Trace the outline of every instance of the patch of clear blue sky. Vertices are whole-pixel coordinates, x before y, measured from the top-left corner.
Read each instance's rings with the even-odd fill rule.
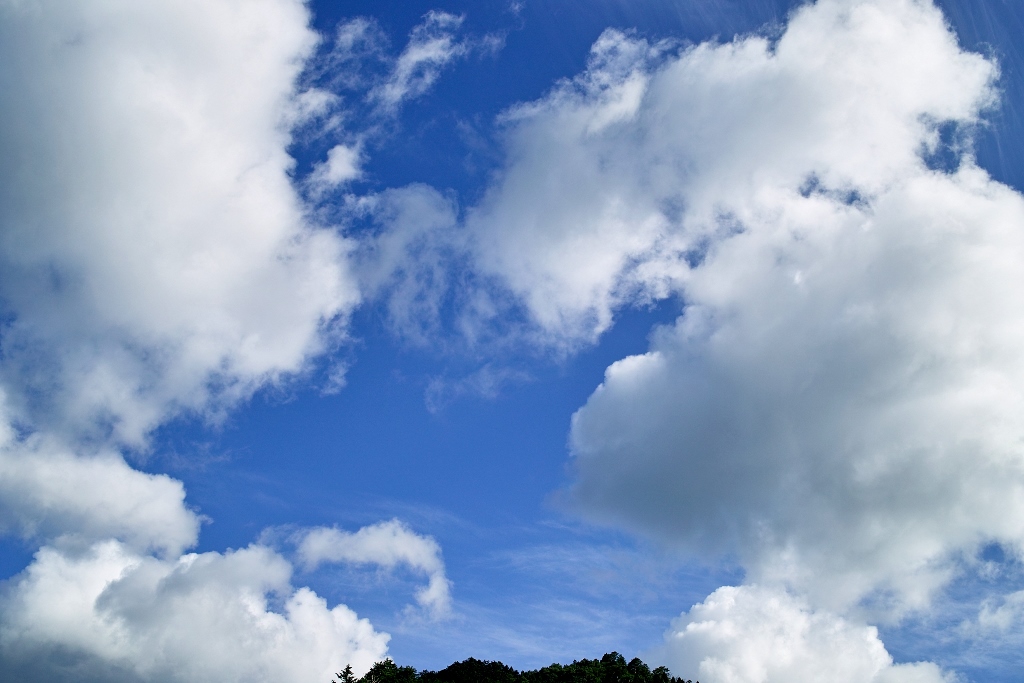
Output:
[[[143,467],[179,476],[187,485],[189,502],[212,520],[203,530],[201,550],[246,546],[268,527],[338,524],[348,529],[396,516],[442,543],[457,605],[457,617],[446,625],[425,627],[401,620],[400,609],[412,599],[416,577],[385,578],[373,572],[332,569],[295,579],[312,585],[332,602],[343,601],[395,636],[390,651],[400,663],[436,668],[463,657],[497,658],[521,668],[617,650],[632,656],[657,642],[670,619],[720,585],[742,579],[733,568],[684,565],[635,539],[585,526],[552,503],[552,494],[568,483],[570,462],[565,444],[570,416],[597,386],[608,363],[645,350],[650,329],[677,316],[679,303],[671,300],[648,310],[625,311],[597,346],[561,362],[527,354],[488,361],[525,372],[531,379],[506,384],[495,398],[461,395],[434,413],[427,409],[424,392],[432,379],[469,373],[481,364],[406,345],[383,329],[380,310],[365,307],[355,315],[347,387],[331,397],[303,387],[261,394],[216,430],[183,420],[159,432],[156,453]],[[472,56],[449,67],[431,92],[407,106],[389,131],[371,146],[361,192],[420,182],[454,192],[463,206],[473,204],[502,155],[492,119],[513,103],[539,98],[556,80],[581,71],[591,44],[606,27],[634,28],[644,35],[699,41],[715,36],[725,39],[783,21],[793,2],[766,0],[528,0],[515,13],[507,0],[372,1],[313,2],[316,27],[330,36],[338,22],[358,15],[376,18],[397,51],[426,11],[436,9],[466,14],[465,33],[506,32],[506,46],[495,56]],[[941,2],[965,47],[995,54],[1002,65],[1003,106],[979,135],[979,161],[999,179],[1024,188],[1022,145],[1024,8],[1017,0]],[[882,632],[898,661],[931,658],[960,667],[977,680],[1017,680],[996,658],[975,664],[965,658],[966,647],[935,638],[955,627],[955,605],[938,622],[909,622]],[[296,147],[300,169],[307,168],[324,149]],[[25,555],[17,541],[4,541],[3,557]],[[978,591],[978,582],[967,582],[952,593]],[[25,565],[20,558],[6,571],[8,576]]]

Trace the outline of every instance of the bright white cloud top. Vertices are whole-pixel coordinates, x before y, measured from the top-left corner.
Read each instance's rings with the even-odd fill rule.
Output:
[[[787,593],[754,586],[722,587],[674,622],[661,649],[653,654],[676,671],[693,671],[701,680],[738,682],[757,681],[794,681],[842,683],[938,683],[950,680],[932,663],[894,664],[873,627],[856,625],[827,612],[814,611]]]
[[[83,680],[148,680],[152,681],[247,680],[301,681],[325,679],[348,663],[362,672],[384,656],[389,638],[342,604],[329,609],[324,600],[307,588],[293,589],[290,584],[291,567],[286,559],[267,548],[256,546],[228,553],[187,554],[170,561],[134,554],[114,539],[71,550],[44,547],[37,553],[35,562],[15,584],[3,603],[2,642],[5,670],[25,681],[69,673]],[[282,608],[270,609],[270,597],[283,603]]]
[[[2,282],[8,324],[4,368],[8,404],[17,419],[76,435],[86,430],[138,447],[151,429],[178,411],[225,408],[267,382],[302,371],[310,358],[326,349],[339,330],[331,329],[359,299],[345,264],[346,243],[333,232],[310,226],[288,174],[293,163],[286,151],[297,78],[316,41],[302,3],[268,0],[259,2],[111,3],[64,6],[58,3],[5,3],[3,29],[3,147],[7,150],[0,207],[4,224]]]
[[[720,588],[676,620],[651,656],[707,683],[825,682],[936,683],[954,675],[931,663],[895,663],[872,624],[927,612],[944,589],[993,542],[1019,558],[1024,539],[1024,196],[991,178],[972,157],[969,138],[999,101],[997,60],[964,50],[937,7],[927,0],[820,0],[796,10],[777,34],[690,45],[612,28],[600,34],[584,72],[499,116],[506,156],[473,205],[461,211],[453,193],[426,183],[362,192],[372,152],[401,131],[400,117],[459,60],[500,46],[499,34],[470,38],[461,13],[426,13],[394,57],[374,19],[346,17],[326,53],[307,6],[298,0],[109,1],[89,3],[0,0],[0,530],[33,545],[35,558],[0,593],[0,681],[324,681],[349,662],[360,673],[387,654],[389,634],[292,580],[333,564],[409,570],[420,582],[409,624],[434,623],[458,611],[438,541],[395,519],[350,532],[330,525],[292,529],[293,552],[265,544],[196,554],[202,515],[188,505],[182,482],[136,468],[158,428],[186,415],[215,424],[262,389],[305,381],[330,364],[328,391],[342,387],[343,363],[336,358],[359,306],[377,307],[401,339],[429,349],[462,334],[462,348],[498,356],[511,345],[562,355],[597,342],[623,309],[676,297],[683,314],[652,335],[649,352],[620,359],[571,420],[572,507],[587,519],[623,528],[705,561],[735,558],[746,572],[745,584]],[[981,603],[961,631],[965,638],[1007,633],[1021,620],[1021,591]],[[487,393],[518,370],[487,364],[452,392]],[[291,145],[300,130],[325,141],[323,156],[300,175]],[[311,71],[340,91],[308,84]]]
[[[819,602],[843,608],[882,590],[899,604],[919,605],[947,578],[953,556],[994,540],[1018,547],[1024,539],[1024,465],[1020,444],[1024,429],[1023,299],[1018,296],[1024,264],[1024,202],[1019,194],[991,180],[965,156],[956,172],[930,169],[925,161],[942,122],[971,126],[991,100],[992,64],[960,50],[936,9],[920,3],[822,2],[797,14],[772,50],[761,38],[688,51],[653,72],[642,106],[609,138],[650,141],[651,168],[679,169],[670,193],[635,204],[612,199],[623,211],[662,226],[640,250],[617,252],[618,263],[632,263],[629,273],[611,272],[588,310],[597,310],[624,276],[652,292],[671,271],[687,310],[674,326],[657,332],[650,353],[625,359],[608,368],[606,380],[574,418],[572,439],[579,475],[574,494],[587,509],[705,552],[738,552],[757,581],[777,580],[813,594]],[[617,146],[611,141],[601,169],[615,168]],[[657,209],[659,203],[681,207],[675,223]],[[615,241],[593,240],[604,250]]]
[[[648,354],[624,359],[608,368],[605,381],[573,418],[571,441],[578,474],[571,493],[584,512],[704,554],[738,554],[752,579],[809,594],[814,604],[842,610],[858,606],[886,611],[920,607],[986,542],[1024,548],[1024,393],[1023,345],[1024,202],[1018,193],[988,178],[964,149],[955,172],[930,167],[942,125],[969,131],[994,102],[995,64],[961,49],[939,11],[928,3],[821,1],[796,13],[777,41],[756,37],[680,50],[610,30],[595,44],[588,70],[541,100],[510,112],[511,166],[469,219],[481,267],[504,277],[548,335],[571,342],[603,332],[619,306],[678,294],[686,309],[675,326],[657,331]],[[711,655],[700,677],[711,681],[824,680],[830,668],[731,669]],[[755,620],[740,629],[743,644],[760,627]],[[688,662],[706,641],[688,639]],[[778,621],[804,613],[779,610]],[[716,601],[716,612],[741,608]]]
[[[706,43],[682,51],[670,42],[654,43],[610,29],[593,46],[588,70],[556,87],[546,98],[508,111],[511,163],[485,200],[470,216],[482,268],[502,275],[527,302],[538,324],[560,336],[590,338],[609,327],[615,307],[685,289],[706,249],[762,214],[856,195],[869,202],[911,171],[923,172],[922,151],[936,142],[936,128],[944,121],[975,123],[981,110],[995,101],[991,85],[996,68],[980,56],[961,51],[938,10],[926,3],[823,2],[797,13],[776,43],[757,35],[725,44]],[[813,197],[791,199],[802,190]]]
[[[219,680],[307,681],[325,679],[348,662],[363,671],[385,654],[388,638],[341,604],[331,609],[309,589],[290,586],[291,563],[269,548],[256,546],[228,553],[181,554],[198,541],[199,516],[185,505],[181,483],[132,469],[112,447],[146,448],[151,430],[183,411],[214,418],[261,387],[305,372],[313,359],[337,343],[359,294],[345,259],[351,246],[335,232],[312,225],[289,174],[294,164],[286,149],[300,103],[296,80],[317,41],[303,3],[286,0],[196,2],[4,3],[0,6],[1,145],[6,153],[0,168],[0,289],[3,295],[2,438],[0,445],[0,526],[43,543],[30,567],[6,587],[0,610],[0,669],[22,681],[49,679],[182,681]],[[444,606],[448,587],[442,565],[431,567],[432,587],[420,599],[432,607]],[[420,538],[406,529],[401,539],[389,539],[407,544]]]

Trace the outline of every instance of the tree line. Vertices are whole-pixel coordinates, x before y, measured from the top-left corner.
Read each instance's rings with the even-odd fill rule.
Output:
[[[611,652],[598,659],[587,659],[577,660],[567,665],[555,663],[537,670],[519,671],[498,661],[484,661],[473,658],[454,663],[439,671],[418,671],[410,666],[398,666],[390,658],[377,663],[362,677],[355,677],[349,664],[331,683],[700,683],[672,676],[666,667],[660,666],[652,670],[640,658],[634,658],[627,663],[624,657],[616,652]]]

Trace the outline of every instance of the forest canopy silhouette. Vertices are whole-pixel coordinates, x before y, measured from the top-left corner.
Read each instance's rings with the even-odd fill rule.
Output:
[[[555,663],[537,670],[519,671],[501,662],[495,661],[484,661],[473,658],[454,663],[439,671],[418,671],[412,666],[399,666],[389,658],[378,662],[361,678],[354,675],[350,666],[339,672],[331,683],[700,683],[672,676],[666,667],[660,666],[652,670],[648,665],[638,658],[634,658],[627,663],[624,657],[617,652],[606,653],[601,659],[588,659],[576,660],[567,665]]]

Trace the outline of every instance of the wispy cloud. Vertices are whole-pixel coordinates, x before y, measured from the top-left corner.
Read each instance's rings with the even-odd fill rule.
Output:
[[[447,67],[473,53],[492,54],[503,48],[504,38],[499,34],[489,34],[479,37],[465,34],[461,29],[466,17],[432,9],[411,31],[406,44],[396,57],[390,50],[390,41],[373,18],[357,17],[338,24],[330,49],[312,59],[307,66],[304,79],[308,85],[302,103],[308,101],[305,120],[315,122],[314,129],[322,136],[337,138],[341,141],[329,149],[327,159],[316,165],[306,181],[315,199],[360,177],[361,149],[390,126],[406,104],[429,93]]]
[[[423,22],[412,30],[408,43],[396,60],[385,82],[372,89],[368,97],[385,111],[394,112],[403,102],[421,96],[433,86],[443,68],[455,59],[465,56],[470,51],[470,42],[456,39],[457,34],[464,20],[464,16],[438,11],[432,11],[425,14]]]

